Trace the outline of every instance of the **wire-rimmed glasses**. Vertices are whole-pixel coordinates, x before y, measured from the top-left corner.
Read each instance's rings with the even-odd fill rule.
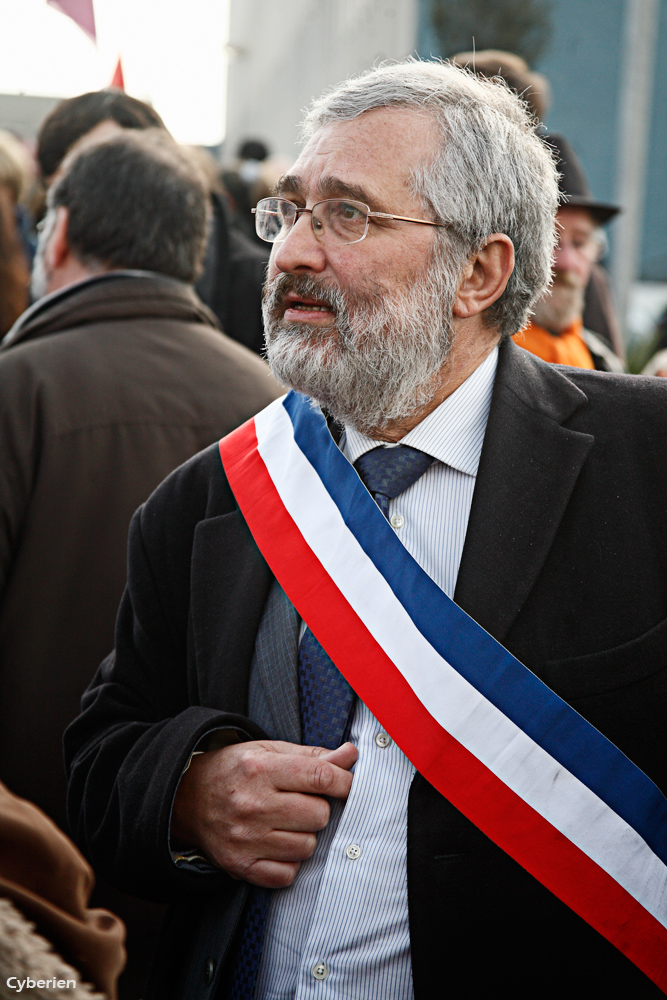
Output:
[[[367,234],[370,221],[374,219],[402,221],[441,227],[442,223],[372,211],[364,203],[347,199],[327,199],[317,203],[310,208],[300,207],[290,200],[278,197],[270,197],[259,201],[253,210],[257,235],[266,242],[275,243],[285,240],[300,215],[310,213],[312,231],[319,240],[342,245],[352,244],[363,240]]]

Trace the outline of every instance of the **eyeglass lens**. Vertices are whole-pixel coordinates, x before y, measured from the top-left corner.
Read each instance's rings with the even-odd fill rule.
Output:
[[[340,199],[329,199],[316,204],[311,211],[312,229],[317,237],[341,244],[346,244],[356,242],[364,238],[368,224],[368,208],[361,203]],[[268,198],[258,202],[255,214],[257,235],[262,239],[272,243],[284,240],[293,226],[298,214],[297,206],[286,199],[276,198]]]
[[[255,212],[255,222],[257,235],[262,239],[272,243],[284,240],[292,227],[296,217],[296,205],[284,199],[274,198],[262,199],[257,205]]]

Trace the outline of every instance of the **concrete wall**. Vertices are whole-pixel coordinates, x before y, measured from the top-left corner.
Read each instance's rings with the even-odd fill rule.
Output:
[[[240,140],[254,136],[268,142],[273,153],[293,159],[297,156],[298,123],[304,107],[327,87],[384,59],[404,57],[414,51],[416,43],[417,0],[230,0],[229,64],[226,157],[234,154]]]
[[[553,34],[550,47],[535,68],[549,77],[553,92],[552,106],[546,118],[547,128],[567,135],[583,163],[593,192],[602,200],[615,202],[618,194],[619,154],[624,58],[626,54],[628,11],[632,11],[631,0],[552,0]],[[646,280],[667,282],[667,0],[657,0],[657,49],[653,71],[651,116],[649,121],[645,187],[637,277]],[[438,44],[429,24],[430,0],[419,0],[418,50],[422,56],[439,55]],[[614,250],[614,225],[610,229]]]
[[[60,98],[22,95],[12,95],[0,94],[0,128],[13,132],[22,138],[31,141],[35,139],[37,132],[42,121],[54,105],[59,102]]]

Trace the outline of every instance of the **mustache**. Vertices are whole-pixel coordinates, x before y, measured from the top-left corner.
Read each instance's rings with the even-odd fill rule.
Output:
[[[338,311],[344,303],[343,294],[340,290],[331,286],[323,280],[313,276],[281,273],[272,280],[266,282],[263,292],[264,301],[274,310],[284,306],[286,295],[291,294],[316,299],[333,310]]]
[[[553,273],[552,286],[555,287],[562,287],[581,290],[582,285],[578,276],[573,271],[557,271]]]

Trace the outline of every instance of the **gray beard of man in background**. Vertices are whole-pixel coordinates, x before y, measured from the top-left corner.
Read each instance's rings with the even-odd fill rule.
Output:
[[[430,401],[453,342],[452,309],[460,275],[443,243],[436,242],[427,270],[409,288],[391,292],[379,285],[354,293],[330,285],[320,278],[283,273],[264,286],[263,307],[267,359],[272,372],[281,383],[311,397],[339,421],[367,434],[415,413]],[[284,297],[289,291],[320,300],[336,311],[335,325],[327,327],[284,322]]]
[[[533,319],[541,327],[556,334],[561,333],[570,327],[572,323],[583,315],[584,307],[585,285],[582,286],[581,279],[573,271],[558,271],[554,273],[552,284],[543,297],[539,300],[534,309]]]

